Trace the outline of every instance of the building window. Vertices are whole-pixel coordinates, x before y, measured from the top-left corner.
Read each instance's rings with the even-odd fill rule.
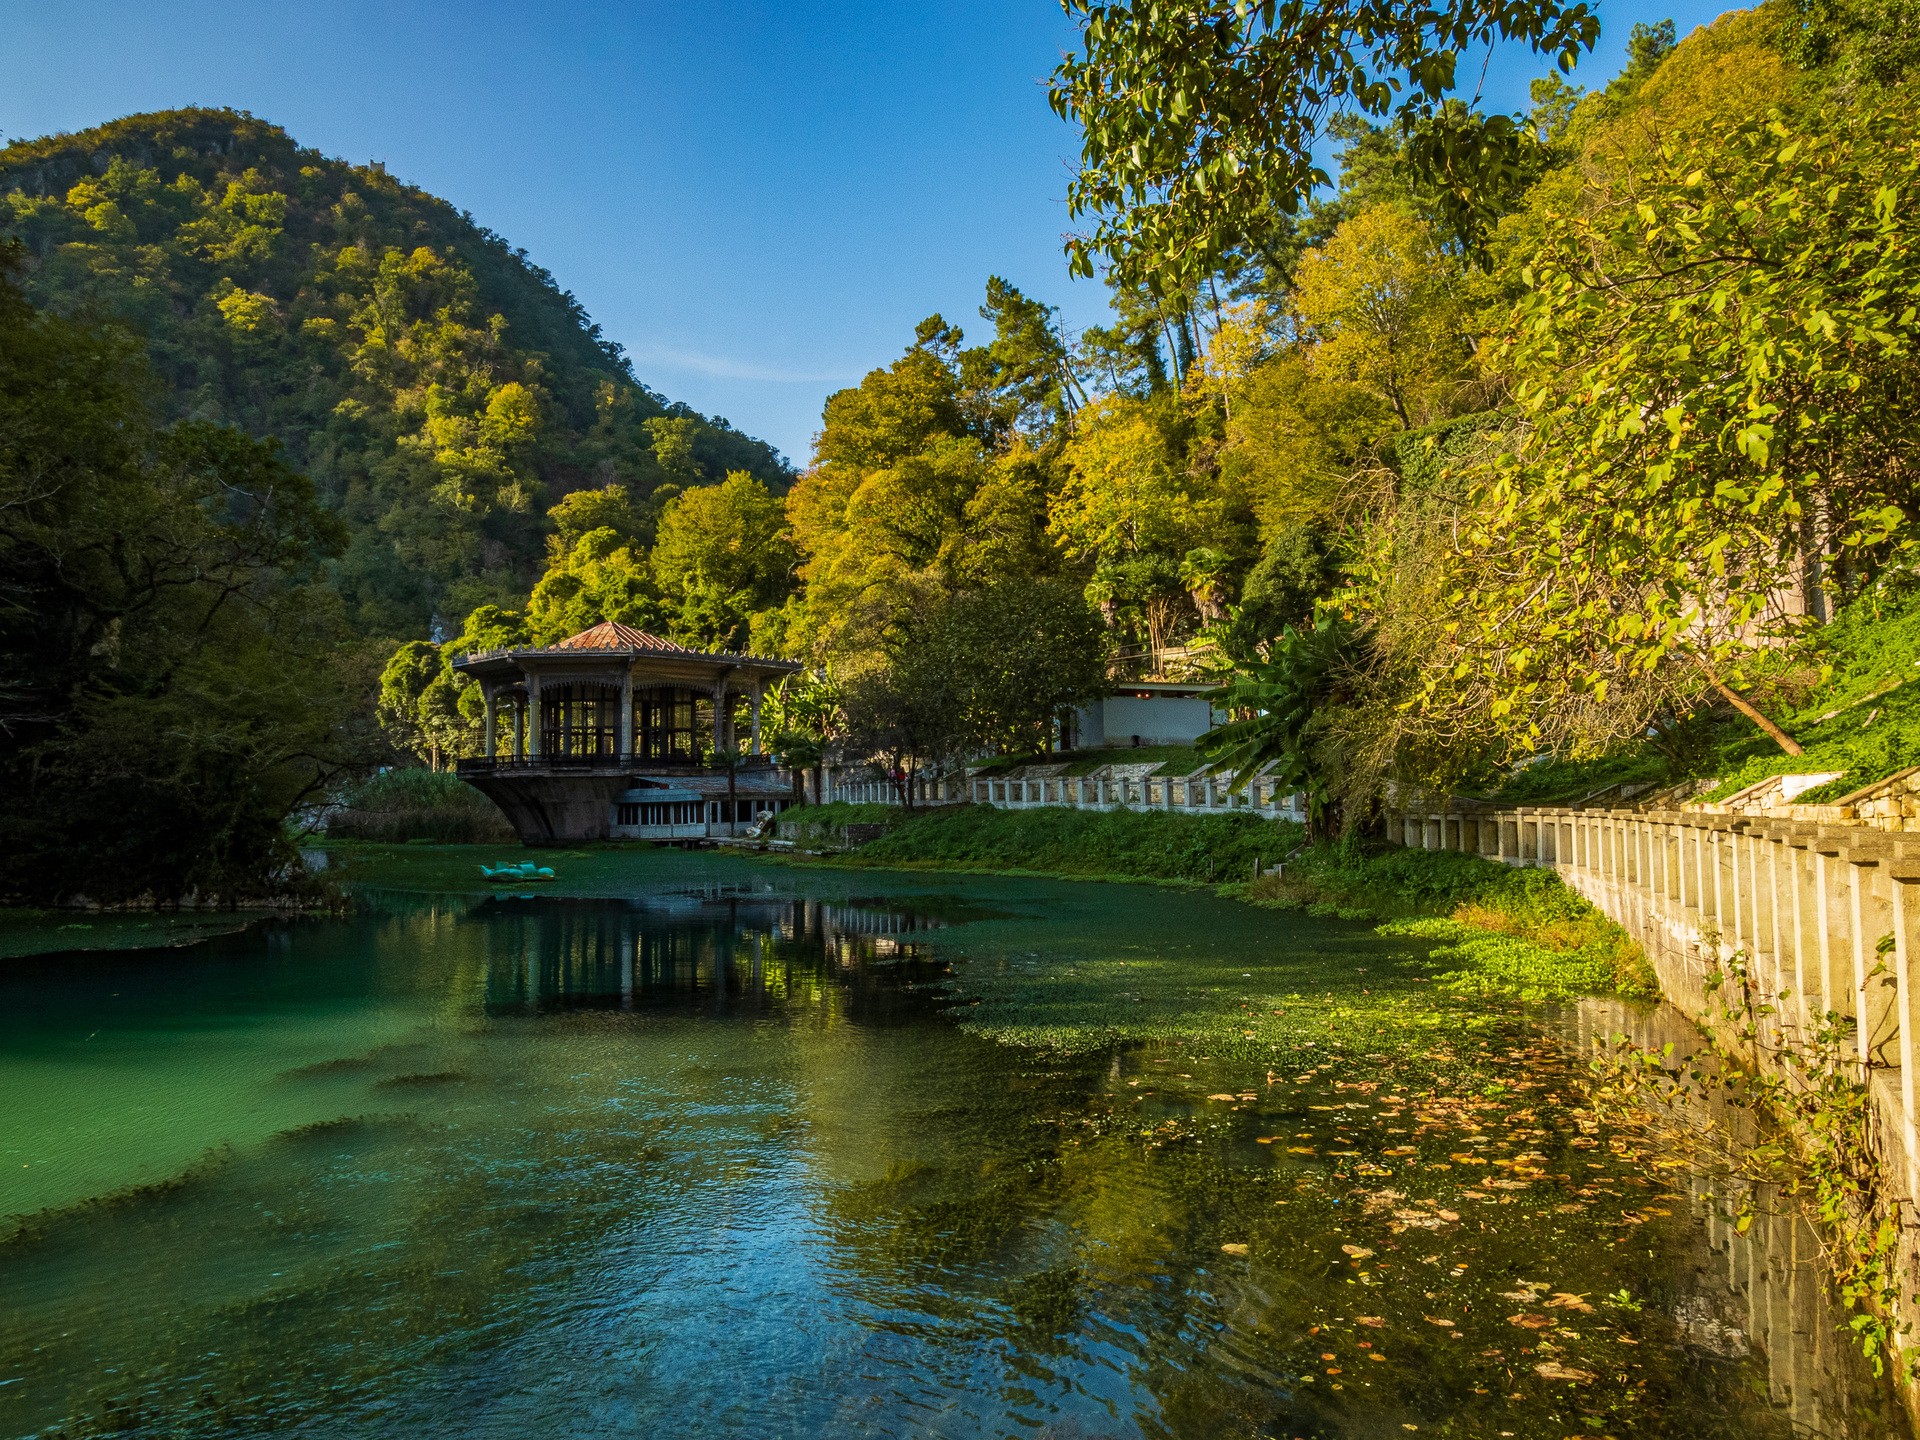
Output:
[[[603,685],[575,683],[544,688],[541,697],[542,750],[549,759],[613,758],[617,755],[619,692]]]
[[[689,763],[696,761],[701,752],[699,719],[694,692],[683,688],[657,688],[636,692],[634,700],[634,741],[636,757],[650,760]]]

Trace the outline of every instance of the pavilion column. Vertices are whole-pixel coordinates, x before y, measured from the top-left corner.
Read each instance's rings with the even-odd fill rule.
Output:
[[[510,694],[508,698],[511,713],[512,731],[512,759],[518,761],[526,759],[525,739],[526,718],[525,698],[524,694]]]
[[[541,721],[541,687],[538,672],[530,672],[527,676],[528,693],[526,706],[528,714],[527,726],[528,756],[529,760],[537,760],[542,756]]]
[[[729,748],[730,736],[728,732],[730,718],[728,714],[728,690],[727,681],[724,677],[715,683],[712,695],[712,744],[716,752]]]
[[[483,757],[490,761],[496,758],[497,707],[498,697],[490,687],[483,691]]]
[[[757,757],[762,754],[761,722],[761,711],[763,694],[761,679],[757,675],[752,679],[749,696],[751,723],[751,754]]]
[[[629,665],[623,668],[618,735],[618,758],[624,762],[632,757],[634,748],[633,723],[634,691],[632,669]]]

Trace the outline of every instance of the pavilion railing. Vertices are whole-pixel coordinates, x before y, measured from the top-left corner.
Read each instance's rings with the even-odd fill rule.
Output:
[[[464,776],[519,770],[640,770],[670,772],[724,773],[724,766],[690,757],[650,757],[642,753],[621,754],[609,752],[596,754],[551,754],[464,758],[456,761],[455,773]],[[757,773],[775,768],[773,756],[762,756],[744,758],[736,768],[739,774]]]

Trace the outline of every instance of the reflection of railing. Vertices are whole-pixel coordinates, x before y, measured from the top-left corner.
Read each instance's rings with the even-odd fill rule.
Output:
[[[1679,811],[1516,806],[1511,808],[1402,810],[1385,816],[1387,837],[1411,848],[1459,850],[1514,866],[1550,868],[1637,942],[1657,975],[1664,998],[1708,1028],[1719,1028],[1736,1008],[1754,1028],[1751,1053],[1793,1085],[1838,1063],[1864,1088],[1869,1125],[1864,1164],[1872,1164],[1882,1204],[1920,1189],[1920,889],[1920,845],[1913,836],[1862,826]],[[1920,1272],[1911,1240],[1898,1261],[1904,1279]],[[1901,1306],[1903,1323],[1920,1317],[1920,1307]]]
[[[1892,1434],[1886,1410],[1896,1402],[1874,1380],[1827,1289],[1824,1244],[1802,1204],[1789,1192],[1707,1166],[1688,1175],[1684,1199],[1704,1229],[1709,1263],[1673,1265],[1673,1285],[1663,1302],[1690,1347],[1734,1362],[1753,1357],[1766,1367],[1768,1398],[1790,1418],[1795,1436],[1864,1437]],[[1578,1055],[1615,1050],[1624,1036],[1642,1053],[1668,1051],[1683,1069],[1718,1067],[1708,1041],[1673,1009],[1593,997],[1562,1014],[1558,1024]],[[1695,1133],[1710,1128],[1741,1152],[1774,1139],[1735,1089],[1730,1091],[1680,1091],[1663,1110],[1661,1121]]]

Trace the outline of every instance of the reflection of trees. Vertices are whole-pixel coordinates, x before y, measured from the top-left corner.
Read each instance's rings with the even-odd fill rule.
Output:
[[[438,1433],[447,1394],[548,1395],[557,1375],[630,1342],[597,1335],[587,1315],[646,1318],[646,1296],[719,1284],[739,1297],[755,1280],[712,1237],[733,1230],[752,1246],[811,1247],[825,1286],[821,1330],[867,1326],[875,1373],[907,1366],[928,1390],[981,1409],[983,1429],[1007,1411],[1050,1412],[1064,1422],[1113,1400],[1114,1422],[1089,1431],[1198,1436],[1395,1432],[1423,1409],[1489,1405],[1483,1349],[1501,1345],[1527,1386],[1537,1335],[1510,1329],[1504,1311],[1456,1313],[1478,1329],[1455,1342],[1423,1318],[1452,1312],[1425,1296],[1446,1288],[1420,1261],[1435,1250],[1467,1262],[1468,1277],[1523,1275],[1591,1294],[1629,1283],[1647,1302],[1642,1344],[1633,1350],[1642,1413],[1724,1417],[1702,1435],[1785,1433],[1758,1384],[1761,1372],[1726,1335],[1764,1337],[1775,1382],[1835,1434],[1881,1434],[1844,1407],[1869,1405],[1865,1386],[1816,1412],[1800,1403],[1848,1356],[1811,1285],[1772,1289],[1771,1230],[1709,1229],[1713,1250],[1684,1216],[1635,1231],[1636,1255],[1606,1250],[1613,1227],[1554,1217],[1550,1206],[1514,1203],[1483,1231],[1375,1235],[1350,1193],[1317,1171],[1183,1121],[1191,1137],[1144,1143],[1153,1122],[1100,1058],[1050,1059],[997,1046],[927,1018],[933,1002],[898,982],[932,974],[916,928],[925,918],[866,904],[840,908],[767,892],[693,892],[646,902],[492,901],[476,907],[401,906],[333,935],[323,1004],[376,985],[429,1000],[442,1021],[405,1046],[357,1055],[335,1084],[360,1109],[226,1159],[200,1181],[51,1218],[34,1241],[0,1250],[0,1291],[15,1323],[0,1337],[0,1375],[65,1376],[68,1408],[100,1415],[106,1397],[145,1390],[152,1398],[143,1432],[179,1436],[274,1432],[368,1419],[390,1433]],[[1375,1247],[1384,1283],[1362,1289],[1337,1249],[1344,1239]],[[707,1351],[715,1333],[664,1333],[660,1352]],[[1725,1355],[1672,1333],[1663,1315],[1725,1340]],[[1338,1353],[1350,1384],[1337,1402],[1320,1355]],[[646,1345],[616,1358],[650,1384]],[[1392,1321],[1388,1331],[1355,1330],[1361,1306]],[[1367,1363],[1357,1339],[1382,1340],[1392,1363]],[[1642,1324],[1610,1312],[1575,1323],[1617,1329]],[[1250,1242],[1248,1260],[1223,1258],[1222,1240]],[[0,1430],[23,1392],[0,1389]],[[878,1426],[902,1421],[878,1389]]]

